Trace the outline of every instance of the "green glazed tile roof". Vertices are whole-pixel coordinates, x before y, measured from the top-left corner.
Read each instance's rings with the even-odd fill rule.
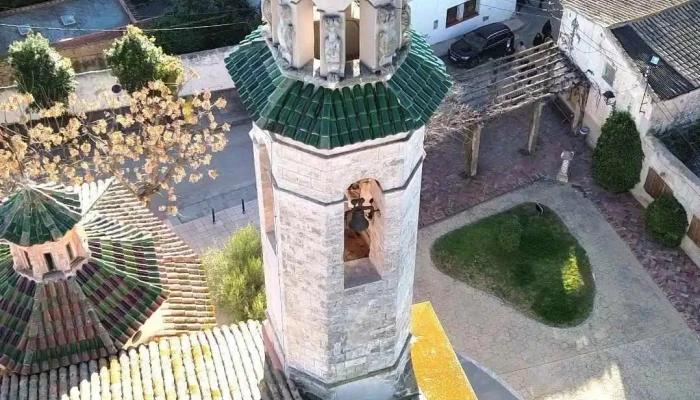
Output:
[[[37,281],[16,270],[9,243],[0,240],[0,365],[18,374],[32,374],[86,362],[115,354],[129,342],[153,313],[162,310],[162,335],[175,335],[200,329],[215,324],[215,319],[199,257],[120,184],[106,184],[100,190],[97,186],[75,191],[41,189],[41,193],[29,192],[31,203],[47,204],[51,207],[65,207],[67,215],[75,215],[86,236],[90,257],[71,275],[60,271],[50,272]],[[12,196],[8,201],[11,210],[25,210],[17,205],[21,197]],[[19,221],[8,212],[6,221]],[[80,209],[90,211],[80,217]]]
[[[388,82],[366,83],[340,89],[331,89],[285,77],[279,69],[259,29],[249,35],[226,59],[226,66],[238,90],[243,102],[259,127],[321,149],[329,149],[408,131],[424,126],[443,100],[451,84],[442,61],[434,55],[431,48],[420,35],[414,32],[410,50],[404,61]]]
[[[0,374],[0,400],[231,400],[303,400],[294,383],[286,377],[265,349],[262,323],[257,321],[247,321],[175,336],[161,338],[129,349],[121,350],[114,356],[74,364],[31,375]]]
[[[0,207],[0,238],[22,246],[29,246],[59,239],[69,230],[73,228],[80,219],[80,202],[77,194],[68,192],[57,186],[38,186],[26,185],[7,199]]]
[[[0,341],[0,364],[9,369],[22,374],[33,373],[115,354],[165,301],[165,295],[160,279],[153,241],[140,239],[132,242],[117,242],[92,238],[88,240],[91,256],[90,260],[76,272],[75,276],[55,276],[36,283],[15,271],[8,244],[0,245],[0,331],[3,335]]]

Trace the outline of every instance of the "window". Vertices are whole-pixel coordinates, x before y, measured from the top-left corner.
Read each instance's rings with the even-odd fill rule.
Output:
[[[690,226],[688,230],[687,236],[696,244],[696,246],[700,247],[700,220],[697,216],[693,215]]]
[[[653,168],[649,168],[644,186],[645,191],[653,198],[657,198],[663,194],[669,193],[672,194],[672,190],[666,183],[663,179]]]
[[[508,32],[502,32],[491,36],[488,41],[489,45],[489,46],[497,44],[501,44],[500,43],[508,38]]]
[[[609,63],[606,63],[603,74],[603,80],[607,83],[612,87],[614,83],[615,79],[616,71],[614,67]]]
[[[69,242],[67,245],[66,243],[66,249],[68,256],[71,261],[75,258],[74,255],[72,248]]]
[[[447,10],[446,23],[446,27],[450,27],[467,20],[472,18],[478,15],[477,8],[477,0],[470,0],[450,8]]]
[[[27,251],[24,251],[24,255],[27,263],[27,265],[29,269],[33,269],[29,255]]]
[[[44,253],[44,258],[46,263],[47,269],[49,272],[54,271],[56,270],[56,266],[55,264],[52,256],[51,253]]]

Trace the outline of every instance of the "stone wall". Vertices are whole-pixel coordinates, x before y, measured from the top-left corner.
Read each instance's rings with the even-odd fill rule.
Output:
[[[275,299],[272,310],[268,310],[274,324],[273,328],[287,373],[299,380],[301,386],[316,393],[336,385],[347,388],[346,381],[372,376],[373,384],[378,380],[387,384],[383,386],[390,393],[398,372],[405,364],[409,331],[421,181],[424,131],[420,130],[407,134],[366,142],[329,151],[316,149],[279,137],[271,138],[270,134],[254,127],[251,135],[256,143],[267,146],[270,152],[276,214],[277,250],[275,256],[264,257],[266,276],[278,276],[280,281],[266,288],[268,299]],[[382,279],[345,288],[344,237],[345,191],[352,183],[368,178],[377,180],[383,192],[380,213],[383,226],[381,256],[372,259],[381,261],[383,265],[375,266]],[[352,384],[353,390],[361,390],[362,385]]]
[[[690,223],[694,216],[700,217],[700,179],[668,150],[664,144],[657,138],[651,135],[646,135],[642,141],[645,157],[639,183],[632,192],[637,199],[646,207],[654,199],[645,191],[644,187],[650,168],[654,170],[672,190],[673,194],[685,209]],[[693,261],[696,265],[700,265],[700,248],[686,236],[681,243],[681,247]]]

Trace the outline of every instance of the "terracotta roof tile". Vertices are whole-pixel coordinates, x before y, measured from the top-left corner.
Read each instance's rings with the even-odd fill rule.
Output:
[[[659,65],[651,71],[649,82],[654,92],[658,94],[661,99],[666,100],[700,88],[700,36],[697,32],[700,21],[700,0],[692,0],[680,6],[667,9],[658,13],[612,29],[613,34],[643,74],[646,70],[648,61],[653,54],[662,57]]]
[[[262,346],[262,328],[260,322],[250,321],[233,325],[153,341],[129,350],[121,350],[117,355],[75,364],[28,376],[13,374],[0,377],[0,399],[7,400],[31,399],[36,400],[63,399],[110,400],[193,400],[197,399],[250,400],[254,399],[275,400],[302,400],[295,387],[267,361]]]
[[[118,239],[120,243],[134,234],[148,233],[153,242],[160,280],[164,291],[167,292],[167,300],[162,307],[163,311],[165,327],[161,335],[174,335],[215,325],[213,305],[208,292],[206,280],[198,255],[192,250],[149,210],[134,198],[132,194],[122,185],[115,183],[104,189],[104,194],[97,199],[92,207],[93,211],[103,218],[95,218],[86,224],[86,231],[101,235],[100,247],[108,246],[111,251],[117,251],[112,242],[106,241],[105,238]],[[151,258],[153,253],[136,255],[137,243],[133,243],[129,255],[132,261],[139,256],[143,259]]]
[[[82,187],[73,191],[58,187],[27,186],[0,207],[5,212],[4,225],[5,240],[21,238],[14,243],[38,243],[58,239],[77,224],[84,228],[91,257],[76,268],[73,275],[60,270],[47,273],[38,282],[16,270],[8,243],[0,243],[0,364],[13,371],[24,374],[36,373],[114,354],[130,340],[154,312],[162,310],[164,328],[158,335],[171,335],[200,330],[216,323],[200,261],[195,253],[191,250],[129,192],[119,184],[101,183]],[[110,363],[125,362],[123,356],[119,360],[111,358]],[[24,218],[17,218],[17,213],[24,213]],[[124,363],[123,368],[134,368]],[[34,224],[38,218],[42,223]]]
[[[563,6],[574,8],[594,21],[606,26],[613,25],[645,17],[669,8],[683,4],[690,0],[659,0],[655,1],[645,0],[608,0],[602,1],[580,0],[562,0]]]

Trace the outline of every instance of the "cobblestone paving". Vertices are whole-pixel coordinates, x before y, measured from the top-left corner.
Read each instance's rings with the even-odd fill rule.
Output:
[[[666,249],[652,242],[644,230],[643,221],[644,208],[629,194],[611,195],[594,184],[590,177],[590,161],[592,150],[586,147],[581,139],[571,135],[567,126],[563,125],[557,110],[550,103],[543,112],[537,150],[533,155],[523,155],[520,151],[525,145],[533,107],[528,107],[508,114],[491,122],[485,126],[482,136],[482,147],[478,175],[471,179],[463,179],[458,175],[463,169],[464,154],[462,145],[454,139],[446,139],[428,148],[424,169],[420,222],[422,226],[429,224],[544,177],[554,178],[560,166],[560,153],[565,150],[574,150],[576,154],[570,172],[572,184],[581,188],[597,206],[610,224],[629,247],[654,280],[662,289],[675,308],[682,313],[688,325],[700,335],[700,269],[679,249]]]
[[[700,397],[700,346],[694,334],[641,266],[630,249],[596,208],[581,192],[566,185],[550,182],[537,182],[479,205],[457,215],[420,230],[414,300],[432,302],[457,352],[473,358],[495,372],[527,399],[603,399],[622,400],[645,399],[696,399]],[[587,252],[593,269],[597,290],[594,310],[588,320],[578,327],[564,329],[549,327],[526,317],[495,297],[470,287],[439,272],[430,261],[430,249],[434,240],[448,232],[526,201],[537,201],[548,206],[557,213]]]

